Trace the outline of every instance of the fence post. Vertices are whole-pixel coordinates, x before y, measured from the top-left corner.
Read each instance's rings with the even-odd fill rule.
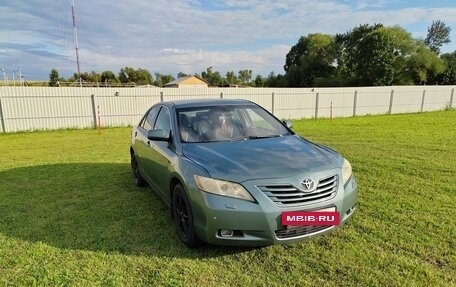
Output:
[[[163,91],[161,91],[160,94],[160,101],[163,102],[164,100]]]
[[[221,92],[220,95],[220,99],[223,99],[223,92]]]
[[[1,123],[2,133],[6,133],[5,122],[3,111],[2,103],[1,98],[0,96],[0,119]]]
[[[422,113],[424,109],[425,97],[426,90],[423,90],[422,96],[421,107],[421,111]]]
[[[274,100],[275,96],[274,92],[272,92],[272,96],[271,101],[272,101],[271,106],[271,112],[274,116],[274,108],[275,98]]]
[[[319,100],[319,92],[316,93],[315,108],[315,119],[319,118],[318,117]]]
[[[394,89],[391,90],[390,98],[389,109],[388,113],[390,114],[392,113],[392,109],[394,96]]]
[[[98,127],[97,120],[97,109],[95,98],[95,94],[91,94],[91,100],[92,112],[93,116],[94,128],[96,128]]]
[[[449,108],[452,109],[453,107],[454,93],[454,89],[455,91],[454,87],[451,92],[450,101]]]
[[[353,117],[357,116],[356,115],[357,99],[357,90],[355,90],[354,93],[353,108]]]

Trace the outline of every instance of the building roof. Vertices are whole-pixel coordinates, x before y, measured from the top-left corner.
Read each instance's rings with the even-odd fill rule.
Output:
[[[195,76],[187,76],[183,77],[180,77],[175,80],[168,83],[164,85],[165,87],[170,86],[189,85],[206,85],[207,87],[208,83],[205,80],[199,77]]]

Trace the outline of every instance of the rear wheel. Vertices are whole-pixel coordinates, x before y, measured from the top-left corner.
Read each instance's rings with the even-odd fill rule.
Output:
[[[200,243],[194,232],[193,216],[189,201],[186,193],[181,185],[177,184],[174,188],[172,198],[172,208],[173,216],[176,227],[179,237],[184,244],[189,248],[193,248],[197,247]]]
[[[135,153],[131,153],[131,166],[133,174],[134,181],[135,185],[139,187],[143,187],[147,185],[147,183],[142,176],[140,172],[137,160],[135,155],[133,154]]]

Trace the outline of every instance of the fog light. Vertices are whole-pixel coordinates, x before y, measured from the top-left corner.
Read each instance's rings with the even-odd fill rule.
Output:
[[[220,235],[223,237],[232,237],[233,235],[233,230],[227,230],[224,229],[220,230]]]
[[[347,210],[346,214],[348,215],[352,213],[355,209],[356,208],[356,204],[351,207],[351,208]]]

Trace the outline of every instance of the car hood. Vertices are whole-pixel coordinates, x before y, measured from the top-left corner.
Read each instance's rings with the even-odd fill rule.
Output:
[[[255,179],[287,177],[305,173],[311,173],[327,169],[340,167],[342,161],[340,155],[330,149],[314,144],[303,139],[298,136],[294,135],[274,138],[255,139],[227,142],[197,143],[185,144],[183,148],[183,155],[206,169],[209,173],[211,177],[238,182]]]

